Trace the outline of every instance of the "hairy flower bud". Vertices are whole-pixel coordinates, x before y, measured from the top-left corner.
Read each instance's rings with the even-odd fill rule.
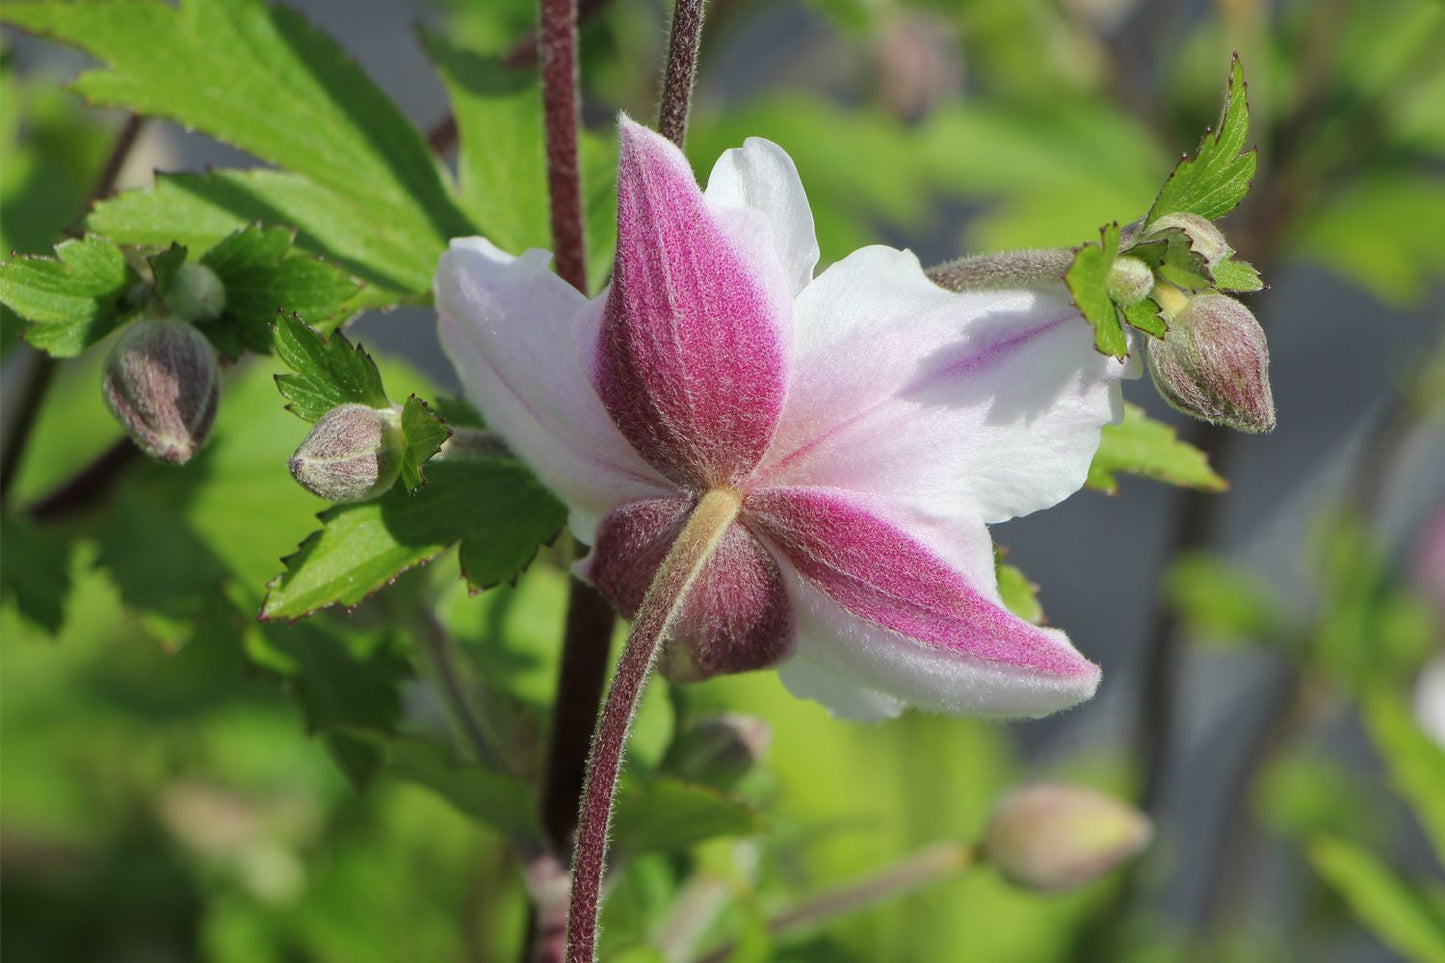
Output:
[[[362,404],[351,403],[334,407],[319,419],[288,462],[293,477],[309,491],[332,502],[344,503],[365,501],[380,496],[392,486],[400,472],[404,445],[397,414],[390,409],[374,409]]]
[[[1149,224],[1149,233],[1153,234],[1172,228],[1182,230],[1190,240],[1192,250],[1204,258],[1207,266],[1211,272],[1223,261],[1233,253],[1224,236],[1212,222],[1197,214],[1178,212],[1163,216]]]
[[[202,264],[188,263],[178,268],[163,299],[166,307],[174,316],[182,320],[194,322],[212,321],[219,317],[224,309],[226,301],[226,293],[223,283],[212,269]]]
[[[1125,255],[1117,258],[1111,266],[1107,282],[1107,287],[1110,298],[1117,303],[1126,306],[1131,306],[1140,302],[1149,294],[1154,285],[1154,274],[1149,265],[1139,259]]]
[[[1269,353],[1264,332],[1251,312],[1242,303],[1221,294],[1206,293],[1193,298],[1174,317],[1165,339],[1151,342],[1147,348],[1148,368],[1156,388],[1172,406],[1190,416],[1245,432],[1267,432],[1275,428],[1275,411],[1269,380]]]
[[[1057,784],[1036,784],[1011,791],[997,802],[982,841],[982,855],[1015,885],[1048,892],[1087,884],[1142,851],[1152,838],[1152,823],[1142,812],[1119,800],[1087,788]]]
[[[721,788],[730,788],[761,762],[771,740],[771,730],[764,721],[750,716],[728,713],[699,720],[695,725],[680,734],[669,753],[669,767],[681,778]]]
[[[215,417],[219,395],[219,374],[215,351],[205,337],[191,325],[171,319],[138,321],[124,330],[103,366],[102,387],[106,404],[134,442],[151,457],[174,465],[188,461],[206,440]]]

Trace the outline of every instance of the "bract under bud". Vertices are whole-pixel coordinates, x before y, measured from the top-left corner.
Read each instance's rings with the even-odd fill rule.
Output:
[[[219,395],[219,374],[215,351],[205,337],[191,325],[171,319],[137,321],[123,332],[107,359],[102,376],[102,389],[107,406],[135,443],[149,456],[170,464],[182,464],[189,460],[206,440],[215,417]]]
[[[750,716],[729,713],[702,719],[680,734],[669,753],[668,765],[680,778],[720,788],[730,788],[761,762],[771,741],[771,730],[764,721]]]
[[[1182,230],[1189,238],[1192,250],[1204,258],[1210,272],[1233,253],[1224,236],[1212,222],[1197,214],[1177,212],[1162,216],[1149,225],[1149,233],[1153,234],[1172,228]]]
[[[292,475],[304,488],[332,502],[345,503],[365,501],[379,496],[390,488],[400,473],[404,445],[397,414],[389,409],[375,409],[362,404],[353,403],[336,406],[319,419],[288,462]]]
[[[1142,851],[1152,838],[1152,824],[1146,815],[1122,801],[1087,788],[1057,784],[1038,784],[1011,791],[997,802],[984,836],[980,853],[1015,885],[1045,891],[1057,891],[1089,883]]]
[[[1152,269],[1144,262],[1131,256],[1121,256],[1114,261],[1110,268],[1107,284],[1110,299],[1123,306],[1131,306],[1138,303],[1148,296],[1154,285],[1154,275]]]
[[[1269,352],[1264,332],[1251,312],[1242,303],[1221,294],[1207,293],[1194,297],[1173,318],[1166,338],[1147,345],[1148,368],[1157,390],[1173,407],[1193,417],[1245,432],[1258,433],[1273,430],[1276,420],[1269,378]]]
[[[163,299],[167,309],[177,318],[193,322],[204,322],[218,319],[225,307],[226,295],[224,284],[212,269],[202,264],[188,263],[178,268]]]

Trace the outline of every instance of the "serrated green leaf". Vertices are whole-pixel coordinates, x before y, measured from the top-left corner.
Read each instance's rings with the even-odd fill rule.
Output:
[[[260,169],[159,174],[154,189],[129,191],[95,205],[87,222],[90,229],[125,245],[154,246],[177,242],[202,253],[236,232],[256,224],[296,227],[294,250],[325,257],[367,284],[353,301],[355,307],[386,307],[429,296],[435,268],[445,246],[439,238],[408,233],[402,226],[378,217],[364,206],[297,175],[281,171]]]
[[[23,255],[0,264],[0,302],[31,323],[25,332],[26,341],[56,357],[72,357],[106,336],[141,306],[133,301],[133,289],[141,280],[118,247],[107,239],[90,235],[80,239],[65,241],[55,247],[55,258]]]
[[[176,271],[185,263],[188,257],[188,248],[173,242],[168,248],[161,252],[148,257],[147,261],[150,266],[155,285],[155,291],[162,298],[168,293]]]
[[[1165,592],[1170,602],[1191,627],[1217,640],[1262,643],[1278,640],[1285,623],[1279,601],[1265,589],[1260,579],[1231,565],[1223,558],[1204,552],[1181,555],[1170,567],[1164,581]]]
[[[1156,338],[1162,338],[1167,334],[1168,326],[1161,314],[1159,305],[1150,298],[1146,298],[1135,304],[1120,309],[1127,323],[1132,327]]]
[[[1445,750],[1422,731],[1404,700],[1392,691],[1382,690],[1366,695],[1363,701],[1364,718],[1368,732],[1389,770],[1391,785],[1410,805],[1432,843],[1438,861],[1445,867],[1445,767]]]
[[[1204,453],[1178,438],[1174,429],[1148,417],[1141,407],[1126,403],[1122,423],[1103,427],[1100,445],[1091,464],[1085,486],[1112,495],[1118,491],[1117,474],[1123,472],[1166,482],[1177,486],[1197,488],[1208,491],[1222,491],[1228,487],[1226,482],[1211,469]]]
[[[1038,586],[1030,581],[1018,567],[1000,562],[996,564],[999,592],[1006,607],[1015,615],[1031,623],[1040,624],[1044,619],[1044,611],[1038,599]]]
[[[1128,344],[1118,310],[1108,293],[1108,278],[1119,249],[1120,231],[1117,222],[1101,228],[1101,243],[1087,243],[1079,249],[1072,264],[1066,273],[1065,280],[1076,306],[1095,329],[1095,346],[1102,353],[1122,359],[1128,357]]]
[[[1306,850],[1317,872],[1342,895],[1358,918],[1389,947],[1416,963],[1445,963],[1445,912],[1439,904],[1401,879],[1373,854],[1361,846],[1335,838],[1316,839]]]
[[[1182,158],[1165,181],[1146,218],[1146,224],[1168,213],[1189,212],[1214,220],[1230,212],[1248,192],[1257,164],[1256,150],[1243,151],[1248,131],[1248,106],[1242,67],[1237,55],[1233,59],[1223,107],[1217,128],[1206,133],[1194,158]]]
[[[762,830],[761,822],[755,812],[743,801],[702,785],[683,782],[669,777],[658,777],[625,787],[618,796],[613,823],[613,847],[620,854],[631,856],[649,852],[679,852],[699,842],[716,837],[749,835]]]
[[[440,450],[441,446],[452,433],[425,402],[413,394],[406,400],[401,417],[401,426],[405,442],[401,472],[402,481],[409,492],[415,492],[426,483],[422,466]]]
[[[297,619],[332,604],[354,606],[392,580],[400,572],[435,556],[449,545],[463,539],[464,572],[476,585],[483,576],[499,581],[515,576],[533,558],[539,545],[552,536],[565,518],[565,510],[523,467],[507,459],[483,459],[472,461],[433,461],[428,467],[428,484],[413,496],[396,487],[376,501],[333,508],[319,515],[324,527],[306,540],[286,562],[286,571],[272,582],[261,615],[267,619]]]
[[[1214,284],[1219,290],[1229,292],[1251,292],[1263,290],[1264,284],[1258,271],[1247,262],[1229,258],[1217,265],[1213,271]]]
[[[336,332],[326,339],[292,315],[280,315],[275,326],[275,346],[278,355],[296,374],[276,375],[277,387],[289,403],[286,407],[303,419],[314,423],[334,407],[349,403],[359,403],[375,408],[389,408],[390,404],[375,364],[361,345],[353,346],[342,333]]]
[[[89,102],[172,119],[306,177],[366,206],[379,221],[393,220],[409,233],[443,239],[472,232],[452,200],[438,165],[422,139],[393,103],[333,40],[291,9],[254,0],[185,0],[178,8],[153,0],[113,3],[103,0],[57,3],[46,0],[14,0],[5,5],[4,18],[16,26],[82,48],[107,65],[82,75],[73,85]]]

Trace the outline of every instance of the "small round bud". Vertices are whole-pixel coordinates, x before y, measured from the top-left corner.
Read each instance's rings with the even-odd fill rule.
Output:
[[[194,322],[205,322],[217,319],[225,308],[226,294],[222,281],[211,268],[199,263],[187,263],[178,268],[163,299],[166,308],[176,317],[182,320]]]
[[[1173,318],[1166,338],[1150,342],[1146,350],[1150,376],[1162,396],[1175,408],[1193,417],[1245,432],[1258,433],[1273,430],[1276,418],[1269,379],[1269,353],[1264,332],[1251,312],[1242,303],[1221,294],[1207,293],[1192,298]]]
[[[1142,260],[1125,255],[1117,258],[1111,266],[1107,282],[1108,294],[1114,302],[1127,307],[1138,303],[1148,296],[1154,285],[1154,277],[1152,269]]]
[[[680,734],[669,753],[670,768],[681,778],[724,789],[730,788],[761,763],[771,740],[771,730],[764,721],[750,716],[729,713],[701,719],[693,726]]]
[[[1043,891],[1057,891],[1089,883],[1142,851],[1152,839],[1152,825],[1148,817],[1134,807],[1094,790],[1069,785],[1037,784],[1012,791],[1001,798],[995,806],[982,843],[981,854],[1015,885]]]
[[[315,494],[332,502],[345,503],[365,501],[380,496],[392,486],[400,472],[404,445],[397,414],[390,409],[374,409],[362,404],[350,403],[333,408],[319,419],[289,461],[289,468],[296,481]]]
[[[1191,213],[1177,212],[1162,216],[1149,225],[1148,230],[1151,235],[1172,228],[1182,230],[1190,240],[1192,250],[1202,256],[1211,272],[1223,261],[1233,253],[1224,236],[1212,222],[1202,216]]]
[[[219,373],[215,352],[208,340],[191,325],[171,319],[138,321],[124,330],[105,363],[101,386],[107,406],[135,443],[151,457],[170,464],[184,464],[205,442],[215,418],[219,395]]]

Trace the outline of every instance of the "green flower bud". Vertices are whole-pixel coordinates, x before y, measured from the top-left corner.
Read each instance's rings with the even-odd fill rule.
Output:
[[[207,339],[191,325],[171,319],[137,321],[124,330],[107,359],[102,376],[102,388],[106,404],[134,442],[149,456],[170,464],[182,464],[189,460],[206,440],[215,417],[219,395],[219,374],[215,351]]]
[[[200,263],[187,263],[178,268],[163,299],[166,308],[176,317],[182,320],[194,322],[206,322],[218,319],[225,307],[226,295],[223,283],[212,269]]]
[[[374,409],[362,404],[350,403],[333,408],[319,419],[289,461],[289,468],[297,482],[318,496],[337,503],[361,502],[378,497],[389,489],[399,475],[403,458],[404,442],[397,413],[389,409]]]
[[[1152,825],[1148,817],[1130,805],[1088,788],[1057,784],[1038,784],[1011,791],[997,802],[984,836],[980,852],[1006,879],[1018,886],[1045,891],[1057,891],[1089,883],[1142,851],[1152,839]]]
[[[1262,328],[1247,307],[1232,298],[1212,292],[1193,297],[1173,318],[1166,338],[1149,342],[1145,351],[1151,378],[1162,396],[1175,408],[1193,417],[1248,433],[1272,431],[1277,420],[1269,380],[1269,348]]]
[[[730,788],[761,763],[771,740],[771,730],[765,722],[756,718],[739,714],[724,714],[702,719],[679,735],[669,752],[668,763],[670,769],[681,778],[724,789]]]
[[[1110,298],[1118,304],[1128,307],[1138,303],[1148,296],[1154,285],[1154,274],[1149,265],[1137,258],[1126,255],[1116,258],[1111,266],[1107,282],[1107,288]]]
[[[1197,214],[1177,212],[1162,216],[1149,225],[1148,230],[1151,235],[1172,228],[1182,230],[1190,240],[1192,250],[1204,258],[1210,272],[1233,253],[1224,236],[1212,222]]]

